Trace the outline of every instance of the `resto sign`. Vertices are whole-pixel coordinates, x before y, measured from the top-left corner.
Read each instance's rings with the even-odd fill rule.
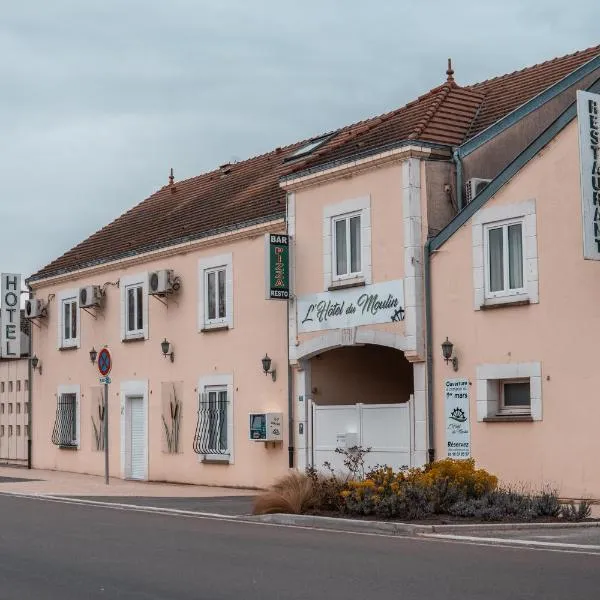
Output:
[[[0,345],[0,355],[4,358],[19,358],[21,353],[20,343],[21,339],[20,324],[20,307],[21,275],[12,273],[2,273],[0,284],[1,308],[0,322],[1,328]]]
[[[266,260],[266,299],[288,300],[290,296],[289,281],[289,236],[281,234],[267,234],[265,237],[266,246],[265,250]]]
[[[404,320],[404,301],[403,280],[395,280],[365,286],[323,293],[298,298],[298,332],[303,333],[331,329],[347,328],[362,325],[399,322]]]
[[[580,171],[582,210],[583,246],[585,259],[600,260],[600,95],[578,90],[577,95],[577,111],[579,131]]]

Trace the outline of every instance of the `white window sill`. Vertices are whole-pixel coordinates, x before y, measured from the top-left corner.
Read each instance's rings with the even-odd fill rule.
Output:
[[[63,341],[63,343],[59,349],[60,351],[71,350],[75,350],[79,347],[79,343],[64,343]]]
[[[534,420],[530,413],[506,413],[502,414],[498,414],[489,416],[483,418],[483,422],[533,422]]]
[[[146,340],[145,335],[142,331],[142,333],[128,334],[121,340],[124,342],[135,341]]]
[[[199,456],[202,463],[228,464],[230,464],[230,454],[218,455],[205,455],[207,454]]]
[[[227,330],[231,327],[228,322],[217,322],[213,323],[205,323],[200,331],[203,332],[220,331]]]
[[[341,289],[345,289],[355,287],[365,286],[366,284],[365,278],[362,276],[357,276],[340,279],[335,279],[328,288],[328,291],[333,291]]]
[[[515,294],[517,295],[495,297],[493,298],[486,298],[480,308],[483,310],[490,309],[499,308],[507,306],[518,306],[529,305],[531,302],[528,294]]]

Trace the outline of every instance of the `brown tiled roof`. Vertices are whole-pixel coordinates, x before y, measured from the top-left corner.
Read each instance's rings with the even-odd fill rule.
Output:
[[[30,280],[40,279],[128,256],[240,227],[285,214],[285,194],[279,185],[279,178],[284,171],[284,158],[302,144],[296,144],[241,162],[232,164],[187,180],[177,181],[172,186],[166,185],[146,199],[33,275]]]
[[[557,82],[574,70],[600,54],[600,45],[582,51],[476,84],[460,87],[450,76],[448,81],[399,109],[340,129],[306,158],[286,162],[296,150],[308,142],[302,142],[232,165],[228,174],[224,175],[218,170],[176,183],[174,187],[166,186],[32,276],[29,280],[36,280],[170,245],[285,215],[285,194],[278,184],[282,176],[377,150],[399,142],[413,140],[453,146],[461,144]]]

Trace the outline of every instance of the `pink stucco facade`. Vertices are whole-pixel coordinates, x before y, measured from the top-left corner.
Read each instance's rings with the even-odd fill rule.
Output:
[[[435,446],[439,455],[444,455],[446,442],[444,395],[444,379],[456,377],[469,379],[470,414],[472,454],[480,465],[497,474],[507,484],[524,484],[537,488],[548,485],[554,487],[565,497],[600,497],[600,485],[597,464],[600,442],[597,432],[600,413],[597,397],[596,333],[600,324],[600,312],[597,300],[600,293],[600,263],[583,258],[580,176],[577,122],[573,121],[493,197],[432,256],[432,304],[434,364]],[[539,280],[539,296],[530,303],[479,310],[474,302],[474,289],[478,276],[474,271],[482,267],[478,253],[474,219],[500,220],[515,207],[535,207],[529,217],[529,255],[536,258],[527,267],[527,277]],[[498,379],[520,375],[519,364],[530,374],[540,397],[535,408],[535,420],[528,422],[484,421],[485,372],[495,372]],[[447,336],[453,343],[460,367],[455,374],[442,358],[440,346]]]
[[[98,474],[104,473],[104,454],[96,449],[92,418],[96,418],[101,390],[97,367],[90,362],[89,350],[108,347],[114,360],[109,393],[109,442],[111,475],[127,478],[126,423],[125,395],[143,397],[147,448],[143,479],[221,485],[264,487],[288,468],[287,423],[283,423],[283,442],[266,443],[249,441],[249,412],[273,411],[287,415],[287,350],[285,302],[265,300],[265,233],[285,230],[281,220],[259,226],[99,267],[34,285],[35,296],[48,301],[48,314],[34,331],[33,350],[42,364],[44,371],[33,378],[34,411],[32,439],[34,467]],[[203,381],[227,382],[228,400],[232,406],[228,418],[230,454],[226,462],[205,462],[192,448],[198,420],[199,397]],[[122,341],[122,290],[115,285],[157,269],[172,269],[181,282],[181,290],[161,300],[147,295],[147,338],[133,341]],[[229,256],[232,273],[232,302],[233,318],[226,330],[201,331],[201,265],[215,256]],[[102,310],[79,311],[79,340],[74,348],[59,349],[59,301],[64,291],[107,282]],[[79,390],[79,422],[78,449],[63,449],[51,443],[60,391]],[[181,403],[179,453],[167,453],[162,416],[169,417],[169,399],[174,388]],[[261,359],[266,353],[271,357],[278,376],[274,382],[262,372]],[[166,337],[172,345],[174,362],[161,353],[161,343]]]

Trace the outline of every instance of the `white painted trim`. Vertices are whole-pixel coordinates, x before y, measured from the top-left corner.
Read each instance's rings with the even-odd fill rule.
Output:
[[[526,301],[533,304],[539,302],[538,257],[537,246],[536,200],[532,199],[519,203],[494,206],[478,211],[472,218],[472,258],[474,305],[474,310],[479,310],[485,305],[505,304]],[[513,293],[486,298],[487,258],[487,252],[486,229],[493,225],[511,221],[520,220],[523,224],[523,249],[524,267],[523,272],[525,289],[523,293]]]
[[[499,413],[500,401],[497,382],[502,380],[521,379],[529,379],[530,383],[531,405],[531,416],[534,421],[542,421],[542,405],[541,362],[530,362],[528,363],[510,363],[484,364],[478,365],[476,369],[477,385],[476,391],[477,421],[481,422],[487,417],[495,416]]]
[[[234,445],[235,440],[234,436],[235,432],[234,423],[235,412],[234,407],[234,397],[233,374],[214,374],[200,377],[198,381],[198,390],[197,401],[199,404],[201,395],[206,388],[215,387],[226,387],[228,398],[227,428],[228,454],[228,459],[223,459],[224,464],[234,464]],[[198,455],[198,462],[205,462],[205,455]]]
[[[145,449],[145,472],[144,479],[147,480],[149,472],[149,429],[148,425],[149,419],[148,401],[149,391],[149,383],[147,379],[137,380],[122,381],[120,385],[120,441],[121,445],[120,452],[120,456],[121,478],[126,479],[126,446],[127,440],[126,436],[127,428],[127,412],[126,407],[127,399],[131,397],[142,397],[143,399],[146,432]]]
[[[81,411],[80,401],[81,391],[81,386],[78,384],[70,384],[66,385],[59,385],[57,389],[57,404],[59,399],[62,394],[76,394],[76,439],[77,449],[81,449],[81,438],[80,431]]]
[[[198,332],[204,329],[217,328],[225,326],[233,329],[234,321],[233,310],[234,306],[233,291],[233,257],[232,253],[222,254],[198,259],[198,307],[197,320]],[[205,312],[205,271],[214,269],[220,267],[226,267],[226,317],[220,320],[211,322],[207,322]]]
[[[294,357],[294,361],[311,358],[311,357],[324,351],[339,347],[351,345],[360,345],[369,344],[389,347],[404,351],[412,349],[412,341],[405,336],[380,330],[374,330],[362,327],[360,328],[354,328],[353,337],[348,338],[344,329],[329,330],[322,335],[311,338],[295,347]]]
[[[296,210],[295,193],[291,192],[287,194],[287,225],[289,252],[290,276],[290,294],[288,316],[288,328],[289,356],[293,357],[295,354],[296,341],[298,337],[297,312],[297,304],[295,295],[296,285],[295,279],[296,275],[296,265],[295,261],[296,253],[296,241],[295,237],[296,231]]]
[[[57,321],[57,345],[58,349],[71,348],[80,348],[81,332],[80,328],[81,322],[80,318],[79,295],[79,288],[71,288],[73,289],[62,290],[57,295],[58,318]],[[68,300],[75,300],[76,304],[76,319],[77,337],[67,341],[63,339],[64,325],[64,316],[63,303]]]
[[[345,276],[338,277],[333,274],[333,258],[334,254],[333,241],[333,222],[335,218],[355,213],[361,215],[361,272],[357,274],[352,274],[351,278],[362,277],[367,285],[372,283],[371,220],[371,201],[370,196],[366,196],[347,200],[334,204],[324,206],[323,211],[323,265],[324,291],[328,290],[333,281],[343,280]]]
[[[422,220],[421,201],[421,160],[414,158],[409,158],[402,163],[402,187],[404,266],[405,312],[404,326],[406,338],[412,341],[412,347],[407,349],[414,351],[419,356],[424,357],[425,338],[424,333],[424,297]]]
[[[121,277],[119,283],[120,291],[121,313],[121,340],[137,339],[142,337],[145,339],[149,339],[149,306],[148,283],[148,272],[134,274]],[[127,320],[127,288],[133,285],[142,285],[143,335],[131,334],[127,334],[126,324]]]

